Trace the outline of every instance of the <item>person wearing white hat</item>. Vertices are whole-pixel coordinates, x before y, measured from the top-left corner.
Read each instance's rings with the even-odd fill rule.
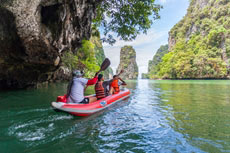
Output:
[[[85,98],[84,95],[84,89],[86,85],[92,85],[96,84],[96,83],[98,79],[98,71],[95,75],[94,78],[93,78],[89,80],[82,77],[84,73],[79,70],[75,70],[71,73],[73,74],[73,78],[68,87],[67,96],[67,101],[68,103],[72,103],[87,104],[93,102],[97,100],[96,97]]]

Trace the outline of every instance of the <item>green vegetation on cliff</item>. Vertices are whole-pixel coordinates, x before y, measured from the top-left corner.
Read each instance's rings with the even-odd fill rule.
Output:
[[[102,44],[99,37],[95,36],[93,36],[89,41],[87,40],[83,40],[82,42],[82,46],[78,51],[77,53],[67,52],[63,55],[62,61],[65,66],[72,70],[75,69],[77,69],[84,70],[85,74],[85,77],[90,77],[94,76],[95,72],[96,72],[101,68],[99,67],[105,58],[105,56]],[[113,73],[112,69],[110,67],[105,71],[101,73],[104,73],[104,77],[107,78],[112,77]]]
[[[192,0],[188,9],[186,16],[178,23],[171,29],[169,39],[169,50],[170,52],[164,55],[161,62],[158,67],[157,77],[162,78],[225,78],[229,76],[230,56],[230,1],[226,0]]]
[[[150,60],[148,66],[148,75],[146,77],[151,79],[158,78],[157,74],[160,70],[159,62],[160,64],[162,61],[162,57],[169,52],[168,49],[168,45],[162,45],[157,51],[153,58],[153,60]]]
[[[94,36],[92,37],[91,37],[90,41],[95,45],[94,49],[96,60],[97,65],[101,65],[105,58],[106,58],[104,52],[104,51],[101,40],[100,41],[100,37]],[[109,67],[103,72],[102,73],[104,74],[104,78],[109,79],[110,77],[111,79],[113,75],[113,71],[111,67]]]
[[[82,46],[78,51],[77,53],[67,52],[63,55],[62,60],[63,64],[71,70],[76,69],[84,70],[85,74],[85,77],[92,77],[95,73],[95,72],[99,70],[100,68],[96,60],[95,55],[95,46],[92,42],[87,40],[83,40],[82,42]]]
[[[148,73],[142,73],[141,76],[142,79],[149,79],[149,77]]]

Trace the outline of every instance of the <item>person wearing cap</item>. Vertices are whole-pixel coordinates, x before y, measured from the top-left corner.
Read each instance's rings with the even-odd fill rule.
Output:
[[[67,101],[68,103],[72,103],[87,104],[93,102],[97,100],[96,97],[84,97],[84,89],[86,85],[88,85],[87,86],[96,84],[96,83],[98,79],[98,71],[95,75],[94,78],[93,78],[89,80],[82,77],[83,75],[83,73],[79,70],[74,70],[73,73],[73,78],[68,87],[67,96]]]

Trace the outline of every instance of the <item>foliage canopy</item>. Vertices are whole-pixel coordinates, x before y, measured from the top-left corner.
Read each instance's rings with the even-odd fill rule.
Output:
[[[159,5],[155,4],[155,0],[102,0],[100,4],[97,9],[97,16],[93,21],[95,29],[97,27],[101,27],[103,30],[105,36],[102,40],[111,44],[115,43],[115,40],[110,32],[118,34],[116,36],[126,41],[130,40],[134,40],[138,34],[142,33],[140,32],[147,33],[148,28],[150,28],[153,21],[160,18],[159,13],[159,11],[162,7]]]

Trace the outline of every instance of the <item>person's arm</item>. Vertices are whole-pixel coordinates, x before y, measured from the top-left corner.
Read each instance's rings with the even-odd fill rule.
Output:
[[[123,68],[120,72],[120,73],[117,74],[117,76],[119,76],[124,72]]]
[[[122,83],[122,85],[127,85],[125,81],[120,78],[119,79]]]
[[[102,84],[104,88],[110,84],[110,80],[106,81],[102,81],[104,82]]]
[[[92,85],[96,84],[96,83],[98,79],[97,75],[96,77],[95,77],[92,79],[88,80],[87,84],[85,85]]]
[[[100,72],[96,72],[96,73],[93,79],[88,80],[88,81],[86,85],[92,85],[96,84],[96,83],[98,79],[98,73]]]

